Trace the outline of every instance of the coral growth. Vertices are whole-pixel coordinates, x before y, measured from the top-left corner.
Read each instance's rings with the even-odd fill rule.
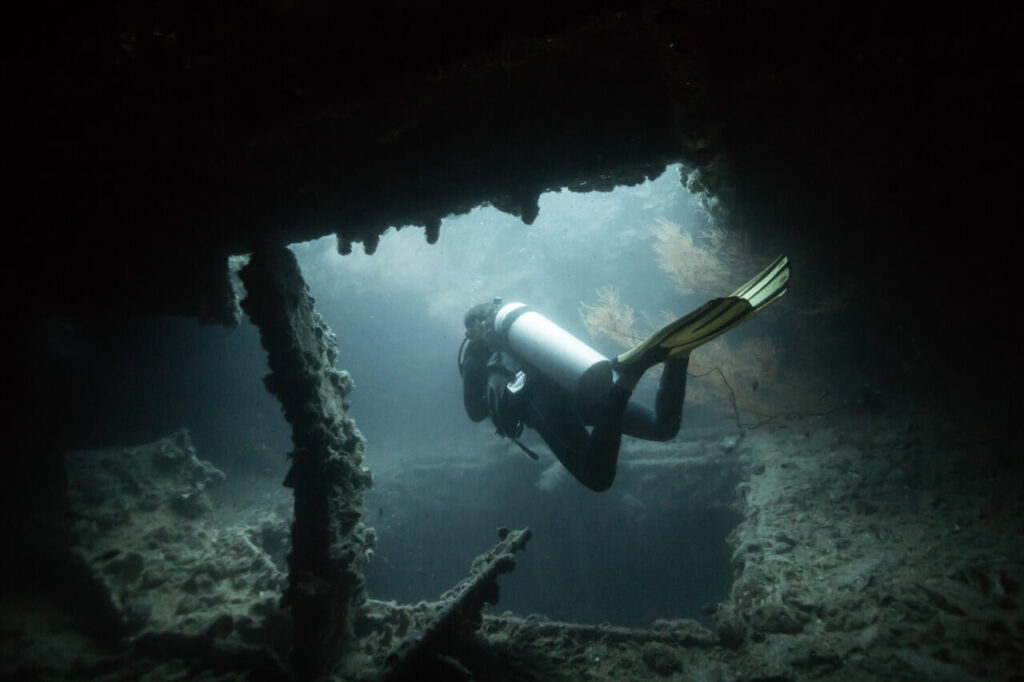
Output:
[[[760,259],[755,258],[746,240],[741,233],[728,231],[720,226],[711,226],[696,237],[676,223],[659,218],[653,232],[656,241],[653,246],[659,266],[671,279],[681,294],[701,292],[716,296],[728,294],[735,285],[736,272],[755,272]]]
[[[738,422],[760,423],[778,413],[811,410],[814,381],[806,378],[781,384],[777,381],[780,352],[776,343],[769,337],[756,337],[735,344],[721,338],[701,348],[694,356],[689,372],[698,380],[691,383],[687,397],[688,402],[709,405],[732,411]],[[737,273],[755,271],[757,262],[743,236],[714,225],[696,237],[676,223],[659,218],[652,234],[655,238],[653,247],[659,266],[670,278],[680,294],[703,292],[718,296],[728,294],[738,281]],[[582,321],[592,336],[612,339],[624,347],[634,346],[652,332],[677,316],[671,312],[656,316],[640,313],[647,322],[644,329],[639,328],[635,310],[623,301],[615,287],[606,286],[597,291],[598,299],[595,304],[581,303],[579,310]]]
[[[637,332],[635,315],[633,309],[622,302],[618,290],[609,285],[597,290],[598,302],[594,304],[580,303],[579,310],[582,322],[590,334],[595,337],[607,337],[625,347],[638,343],[643,337]]]

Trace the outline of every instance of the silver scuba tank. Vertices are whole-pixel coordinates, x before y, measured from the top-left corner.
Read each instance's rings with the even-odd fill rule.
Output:
[[[584,406],[589,406],[605,396],[612,385],[612,368],[611,361],[543,316],[522,303],[510,303],[501,307],[495,316],[494,327],[498,339],[516,355],[565,388]]]

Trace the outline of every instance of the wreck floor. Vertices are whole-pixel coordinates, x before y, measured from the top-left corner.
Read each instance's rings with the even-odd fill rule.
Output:
[[[451,674],[490,680],[919,680],[1020,679],[1024,664],[1024,594],[1024,501],[1017,470],[1007,469],[1006,438],[983,423],[943,422],[893,410],[886,412],[838,412],[828,417],[787,420],[753,431],[717,455],[735,467],[733,507],[739,521],[728,538],[733,574],[731,593],[715,607],[714,620],[660,619],[643,628],[566,623],[505,612],[501,603],[485,616],[476,641],[456,654]],[[281,643],[288,635],[263,590],[246,584],[244,564],[255,567],[267,587],[281,583],[281,525],[288,523],[279,505],[253,516],[208,512],[202,500],[189,500],[187,471],[166,488],[189,519],[168,517],[171,502],[131,495],[122,476],[121,499],[78,500],[75,519],[90,521],[76,533],[78,564],[67,571],[46,567],[5,586],[0,616],[2,674],[5,679],[275,679],[283,676]],[[370,601],[379,616],[345,669],[345,679],[377,679],[391,645],[414,625],[426,606]],[[635,473],[695,472],[693,448],[680,443],[623,453],[623,486],[628,488]],[[150,447],[171,463],[181,460],[178,435]],[[220,545],[218,572],[195,573]],[[110,538],[142,544],[114,555]],[[122,513],[143,499],[149,512]],[[202,464],[188,464],[207,479],[213,476]],[[161,563],[151,558],[153,540],[160,545]],[[172,524],[181,532],[179,552],[175,552]],[[687,451],[688,466],[671,452]],[[138,526],[146,513],[154,528]],[[120,457],[122,449],[93,457]]]

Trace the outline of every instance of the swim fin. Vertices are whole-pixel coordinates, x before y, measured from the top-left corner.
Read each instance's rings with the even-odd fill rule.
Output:
[[[628,371],[634,375],[641,374],[648,368],[673,356],[680,355],[708,342],[736,326],[752,318],[784,295],[788,288],[790,270],[788,258],[782,255],[756,276],[727,297],[713,299],[694,311],[662,328],[637,346],[618,356],[614,362],[615,369]]]

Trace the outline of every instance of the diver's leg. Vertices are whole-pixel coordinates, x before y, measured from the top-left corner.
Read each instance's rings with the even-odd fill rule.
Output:
[[[672,439],[679,431],[684,400],[689,354],[679,357],[671,358],[665,361],[653,410],[632,402],[626,406],[623,418],[623,432],[627,435],[653,441],[666,441]]]
[[[596,408],[594,429],[588,433],[582,416],[565,390],[551,386],[535,393],[526,408],[524,423],[538,432],[566,469],[583,484],[592,490],[601,491],[608,489],[615,478],[618,452],[621,440],[622,415],[629,397],[629,392],[615,386],[602,404]]]

